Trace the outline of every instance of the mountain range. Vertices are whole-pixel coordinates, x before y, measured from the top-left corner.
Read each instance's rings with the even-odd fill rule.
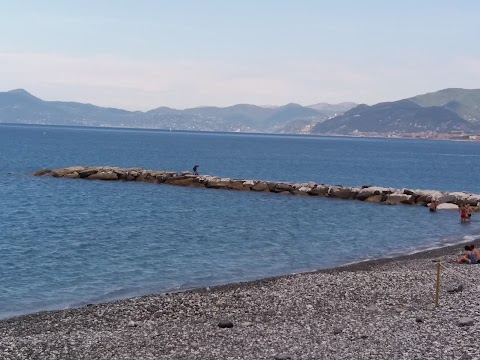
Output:
[[[12,123],[81,126],[142,128],[201,131],[245,132],[279,133],[286,132],[300,132],[304,126],[315,123],[342,112],[357,105],[353,103],[344,103],[336,105],[328,104],[316,104],[311,107],[307,107],[296,104],[289,104],[277,107],[264,107],[246,104],[242,104],[226,107],[201,107],[179,110],[166,107],[160,107],[146,112],[125,110],[101,107],[95,105],[72,102],[45,101],[34,96],[22,89],[5,92],[0,92],[0,123]]]
[[[319,103],[308,106],[293,104],[275,107],[267,107],[245,104],[240,104],[227,107],[201,107],[179,110],[166,107],[160,107],[145,112],[103,107],[75,102],[45,101],[22,89],[0,92],[0,123],[42,124],[50,125],[141,128],[176,130],[242,132],[321,134],[330,135],[387,134],[442,133],[462,133],[471,134],[480,132],[480,89],[473,90],[452,88],[391,102],[385,102],[369,106],[364,104],[358,105],[352,102],[336,104]]]
[[[361,133],[400,134],[417,133],[449,133],[454,132],[475,133],[480,131],[480,89],[469,90],[465,89],[455,89],[451,88],[392,102],[386,102],[373,105],[359,105],[335,117],[314,125],[310,133],[320,134],[351,135]]]

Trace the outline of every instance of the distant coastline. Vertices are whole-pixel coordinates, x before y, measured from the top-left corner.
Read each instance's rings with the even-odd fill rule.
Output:
[[[480,111],[477,105],[480,101],[480,89],[465,89],[451,88],[399,100],[369,105],[350,102],[335,104],[320,103],[307,106],[294,103],[273,107],[265,107],[249,104],[238,104],[226,107],[206,106],[180,110],[163,106],[147,111],[131,111],[75,102],[45,101],[22,89],[0,92],[0,123],[26,123],[40,125],[54,125],[120,128],[155,129],[170,131],[185,131],[237,133],[283,134],[333,136],[374,137],[387,137],[477,141],[480,136]]]
[[[480,134],[476,135],[440,133],[436,134],[385,134],[373,133],[351,134],[323,134],[289,133],[246,132],[222,131],[209,131],[187,130],[174,130],[154,128],[130,127],[93,126],[83,125],[42,124],[32,123],[15,123],[3,122],[0,126],[20,126],[69,128],[80,128],[106,130],[125,130],[152,131],[167,132],[190,133],[210,133],[239,135],[266,136],[280,136],[309,137],[344,138],[387,139],[425,140],[430,140],[470,142],[480,142]]]

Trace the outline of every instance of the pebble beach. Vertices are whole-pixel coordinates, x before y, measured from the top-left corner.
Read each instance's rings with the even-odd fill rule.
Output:
[[[399,257],[362,262],[337,268],[180,292],[152,295],[64,310],[43,312],[0,320],[0,359],[293,359],[479,359],[480,303],[477,284],[480,277],[480,265],[461,265],[454,263],[463,253],[463,244]],[[435,306],[437,259],[441,262],[441,278],[439,296],[439,307]]]

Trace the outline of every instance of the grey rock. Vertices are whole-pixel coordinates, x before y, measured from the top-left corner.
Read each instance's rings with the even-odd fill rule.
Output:
[[[453,288],[447,289],[447,293],[453,293],[462,292],[463,290],[463,285],[461,284],[459,285],[458,286]]]
[[[461,317],[458,322],[458,326],[462,326],[460,327],[466,326],[470,326],[474,324],[474,320],[472,318],[468,317]]]
[[[221,320],[218,324],[219,327],[222,328],[233,328],[233,326],[234,326],[232,322],[228,320]]]
[[[333,334],[337,335],[338,334],[342,333],[344,330],[344,328],[342,327],[335,327],[333,330]]]
[[[277,354],[279,355],[275,355],[274,358],[276,360],[290,360],[294,358],[291,355],[287,354]]]
[[[371,305],[367,307],[366,310],[370,312],[377,312],[381,309],[377,308],[379,307],[375,305]]]

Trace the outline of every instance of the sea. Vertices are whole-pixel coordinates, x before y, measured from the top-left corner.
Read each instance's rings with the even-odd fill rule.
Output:
[[[480,233],[480,224],[474,215],[471,224],[460,224],[458,212],[450,211],[429,212],[422,206],[391,206],[310,196],[285,196],[276,194],[193,188],[135,182],[83,180],[32,176],[35,171],[78,165],[95,166],[136,167],[182,172],[198,164],[200,174],[232,178],[295,182],[311,182],[350,186],[374,185],[387,187],[480,193],[480,143],[472,142],[224,133],[186,132],[151,130],[0,124],[0,319],[47,310],[64,309],[148,294],[170,292],[327,268],[369,259],[390,257],[475,239]]]

